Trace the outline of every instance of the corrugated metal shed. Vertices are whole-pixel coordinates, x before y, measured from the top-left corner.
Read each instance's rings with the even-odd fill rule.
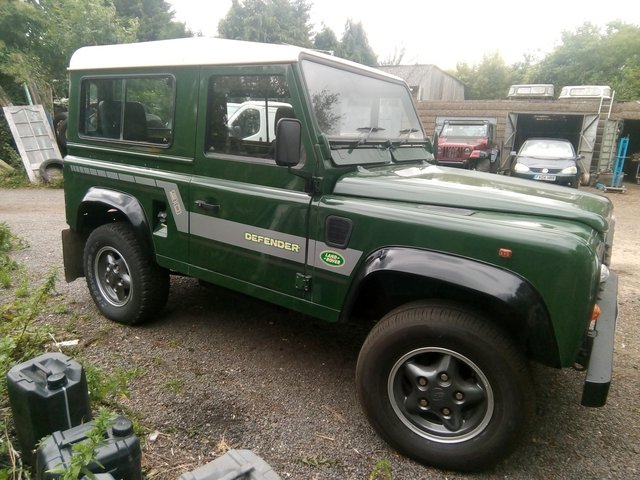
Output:
[[[392,66],[384,66],[378,67],[379,69],[404,79],[411,88],[415,100],[419,101],[436,100],[457,101],[464,100],[464,85],[461,81],[438,68],[434,65],[394,65]]]

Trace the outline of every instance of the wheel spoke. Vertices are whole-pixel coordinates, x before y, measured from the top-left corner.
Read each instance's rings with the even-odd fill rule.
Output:
[[[452,373],[457,371],[457,362],[453,356],[445,354],[441,356],[439,363],[437,361],[436,369],[440,375],[445,374],[448,378],[452,377]],[[443,378],[442,381],[448,381]]]
[[[459,408],[454,408],[449,415],[445,415],[441,414],[439,416],[442,420],[444,427],[448,430],[452,432],[456,432],[460,430],[463,426],[463,418],[462,413]]]
[[[463,402],[464,406],[468,407],[480,403],[486,399],[486,393],[482,387],[476,383],[472,382],[462,382],[458,387],[459,392],[463,394]]]

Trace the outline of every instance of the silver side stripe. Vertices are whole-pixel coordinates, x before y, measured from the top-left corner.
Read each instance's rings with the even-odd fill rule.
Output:
[[[77,165],[70,165],[73,172],[96,176],[148,186],[160,188],[164,190],[169,205],[173,214],[177,230],[182,233],[189,233],[188,215],[177,184],[145,177],[95,169]]]
[[[163,188],[174,217],[174,218],[178,232],[189,233],[189,220],[188,213],[185,208],[178,186],[174,183],[162,181],[156,181],[157,186]]]
[[[307,238],[222,219],[187,211],[183,201],[177,184],[151,178],[102,170],[71,164],[71,170],[75,172],[154,187],[163,189],[174,218],[177,230],[182,233],[187,233],[204,238],[298,263],[305,265]],[[311,266],[338,274],[348,276],[352,273],[363,252],[352,249],[335,249],[320,241],[309,240],[309,262]]]
[[[288,234],[212,217],[192,212],[190,214],[191,234],[212,240],[282,258],[299,263],[304,263],[306,238]]]

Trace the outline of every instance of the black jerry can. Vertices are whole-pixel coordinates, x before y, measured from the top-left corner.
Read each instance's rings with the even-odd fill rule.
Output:
[[[141,480],[141,448],[139,440],[133,431],[133,423],[125,417],[119,415],[104,434],[104,440],[95,451],[94,461],[87,466],[88,470],[97,475],[110,475],[117,480]],[[37,449],[36,458],[35,480],[54,480],[62,477],[63,473],[56,471],[70,466],[73,453],[73,446],[88,439],[88,435],[95,426],[94,421],[63,431],[55,432],[44,440]]]
[[[8,394],[17,436],[25,462],[33,464],[33,452],[40,440],[55,431],[68,429],[91,420],[91,412],[86,378],[83,367],[77,362],[62,353],[47,353],[17,365],[9,370],[6,377]]]

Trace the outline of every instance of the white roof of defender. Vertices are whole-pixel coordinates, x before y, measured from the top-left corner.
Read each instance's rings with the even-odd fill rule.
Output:
[[[302,54],[366,70],[384,76],[398,80],[398,78],[382,71],[312,50],[290,45],[269,44],[207,37],[186,38],[137,43],[82,47],[72,55],[68,70],[97,70],[122,68],[212,65],[237,65],[291,63],[299,61]]]

